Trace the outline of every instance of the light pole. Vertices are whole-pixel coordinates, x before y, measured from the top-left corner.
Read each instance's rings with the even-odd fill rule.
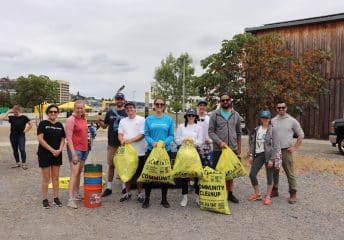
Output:
[[[185,57],[183,60],[183,83],[182,90],[183,94],[182,99],[182,109],[184,113],[185,111]]]

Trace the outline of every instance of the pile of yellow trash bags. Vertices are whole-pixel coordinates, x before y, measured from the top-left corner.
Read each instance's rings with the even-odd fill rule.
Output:
[[[226,180],[230,180],[247,175],[246,170],[234,152],[229,148],[223,149],[215,170],[209,167],[203,168],[201,162],[199,155],[192,142],[185,141],[178,150],[174,165],[172,170],[169,156],[164,146],[163,142],[159,142],[152,150],[146,161],[142,172],[137,182],[150,182],[174,184],[174,178],[198,178],[200,190],[199,197],[200,208],[204,210],[212,211],[226,214],[230,214],[230,211],[227,199]],[[138,156],[133,146],[129,144],[125,144],[118,149],[114,159],[114,163],[120,178],[123,182],[128,182],[134,175],[138,166]]]

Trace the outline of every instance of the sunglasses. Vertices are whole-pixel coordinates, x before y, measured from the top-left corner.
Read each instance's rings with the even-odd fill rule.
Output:
[[[223,103],[226,102],[230,102],[232,100],[228,99],[223,99],[219,100]]]
[[[165,105],[164,103],[155,103],[155,106],[160,106],[161,107]]]
[[[57,111],[48,111],[49,114],[57,114],[59,112]]]
[[[115,98],[115,100],[125,100],[122,98]]]
[[[187,117],[195,117],[195,115],[187,115]]]
[[[278,111],[279,110],[287,108],[284,106],[282,107],[277,107]]]

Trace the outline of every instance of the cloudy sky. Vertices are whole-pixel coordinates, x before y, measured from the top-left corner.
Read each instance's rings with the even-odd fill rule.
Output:
[[[298,0],[253,0],[249,1],[215,0],[108,0],[29,0],[12,0],[1,2],[0,27],[0,77],[16,77],[29,74],[46,75],[53,79],[69,80],[72,94],[79,91],[81,95],[100,97],[112,97],[115,91],[122,85],[126,86],[124,92],[129,100],[144,100],[144,91],[148,91],[153,80],[154,70],[169,53],[177,56],[186,51],[192,56],[198,74],[203,73],[198,62],[213,52],[218,51],[222,40],[229,39],[235,34],[243,32],[245,27],[253,27],[268,23],[340,13],[344,12],[344,0],[338,0]]]

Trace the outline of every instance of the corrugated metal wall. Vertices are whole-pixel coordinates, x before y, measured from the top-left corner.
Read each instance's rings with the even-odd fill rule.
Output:
[[[255,34],[261,34],[275,32],[281,36],[285,43],[286,47],[294,53],[298,58],[300,54],[308,49],[315,49],[319,48],[331,52],[331,60],[322,67],[322,74],[328,81],[329,95],[325,96],[318,96],[317,99],[319,105],[319,109],[307,109],[299,119],[307,137],[327,139],[328,137],[330,126],[330,122],[335,119],[344,117],[344,20],[339,22],[313,24],[311,25],[295,26],[286,28],[266,30],[259,31]]]

